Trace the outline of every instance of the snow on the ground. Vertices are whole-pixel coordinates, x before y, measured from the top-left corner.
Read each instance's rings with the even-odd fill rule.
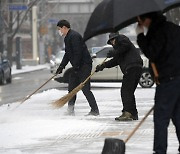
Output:
[[[54,109],[51,103],[54,101],[67,94],[67,91],[61,90],[51,89],[53,90],[48,90],[38,94],[34,95],[28,100],[19,106],[20,102],[15,102],[11,104],[2,105],[0,108],[0,152],[3,148],[5,149],[33,144],[37,144],[44,139],[50,138],[54,138],[54,141],[61,136],[69,133],[73,131],[80,134],[86,129],[86,133],[95,131],[99,127],[104,124],[103,122],[93,121],[86,119],[84,115],[88,113],[90,109],[82,92],[79,91],[76,106],[76,116],[72,117],[65,115],[67,107],[67,104],[60,109]],[[104,86],[109,87],[102,92],[102,90],[95,90],[94,93],[98,103],[100,111],[103,110],[103,103],[105,104],[110,102],[113,106],[117,106],[119,111],[121,104],[119,103],[120,99],[120,92],[118,88],[111,89],[112,84],[103,84]],[[153,91],[147,96],[149,97],[153,95]],[[112,114],[113,118],[115,116],[113,112]],[[102,83],[98,85],[102,86]],[[93,85],[96,86],[95,82]]]
[[[14,103],[0,106],[0,154],[19,154],[23,153],[27,154],[36,153],[48,154],[57,153],[68,154],[72,153],[77,154],[83,154],[87,153],[94,154],[98,152],[100,154],[103,146],[103,134],[112,133],[114,128],[114,133],[118,133],[122,130],[115,130],[115,128],[120,127],[120,129],[127,127],[128,123],[116,123],[114,120],[115,117],[120,115],[122,107],[120,95],[119,83],[92,83],[93,91],[97,101],[101,115],[97,117],[90,117],[83,116],[91,110],[82,92],[80,91],[77,96],[75,111],[75,116],[69,116],[65,115],[67,107],[67,104],[63,107],[59,109],[55,109],[51,103],[67,94],[66,90],[51,89],[34,95],[20,106],[20,102],[12,102]],[[136,93],[137,102],[138,102],[137,106],[139,109],[139,117],[142,118],[145,112],[147,112],[153,104],[154,88],[147,89],[137,88]],[[132,147],[139,149],[144,148],[141,144],[135,144],[142,141],[130,143],[129,149],[136,150]],[[150,154],[152,149],[152,137],[149,142],[143,143],[149,151],[147,154]],[[152,135],[152,133],[141,130],[144,136],[148,134]],[[38,152],[37,148],[38,146],[42,148]],[[73,150],[69,153],[67,151],[71,149]],[[129,126],[134,128],[134,124]],[[135,154],[133,152],[128,154]]]
[[[42,69],[49,68],[49,64],[45,64],[43,65],[38,65],[34,66],[26,65],[21,67],[23,68],[19,69],[16,69],[16,65],[13,65],[12,68],[12,75],[22,73],[33,71]]]
[[[5,147],[11,147],[21,145],[25,145],[27,144],[41,142],[36,139],[52,137],[56,138],[61,135],[66,133],[72,126],[74,130],[82,131],[82,125],[84,129],[88,128],[90,131],[94,129],[98,126],[98,123],[84,120],[79,120],[72,117],[68,120],[63,117],[65,112],[66,112],[65,107],[61,109],[54,109],[51,103],[52,102],[57,99],[61,96],[66,94],[66,92],[61,91],[53,89],[54,90],[49,90],[42,93],[34,95],[33,97],[25,102],[19,106],[19,103],[15,103],[7,105],[0,106],[0,137],[1,135],[0,144],[0,148]]]

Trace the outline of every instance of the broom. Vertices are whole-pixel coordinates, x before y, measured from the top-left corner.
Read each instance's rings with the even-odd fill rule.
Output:
[[[64,106],[69,100],[71,100],[74,95],[83,88],[86,83],[91,77],[92,76],[93,76],[96,71],[96,70],[88,76],[85,80],[85,81],[81,83],[75,88],[70,92],[58,100],[52,103],[52,105],[56,108],[60,108]],[[107,57],[106,57],[101,64],[101,65],[106,61]]]
[[[125,145],[128,141],[134,134],[137,130],[142,124],[153,110],[154,109],[154,105],[143,118],[139,123],[128,136],[124,141],[120,139],[110,138],[106,138],[105,141],[103,149],[102,154],[125,154]]]

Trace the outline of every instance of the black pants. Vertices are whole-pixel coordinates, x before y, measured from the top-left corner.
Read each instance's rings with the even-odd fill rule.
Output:
[[[68,90],[69,92],[71,91],[87,78],[91,73],[92,65],[88,64],[84,64],[80,69],[78,72],[79,73],[76,73],[72,71],[72,73],[70,74]],[[90,81],[91,80],[88,80],[82,89],[83,93],[88,101],[90,108],[91,106],[91,111],[99,111],[98,108],[95,98],[91,90]],[[69,101],[68,105],[70,106],[74,106],[75,104],[76,99],[76,95]]]
[[[123,111],[122,109],[123,113],[125,111],[129,112],[133,115],[136,115],[138,113],[136,107],[136,103],[134,94],[135,90],[136,89],[142,72],[142,68],[140,67],[131,67],[133,68],[129,68],[125,74],[124,73],[122,84],[121,91],[121,95],[123,106]]]
[[[154,147],[153,147],[156,154],[166,154],[167,150],[168,128],[168,126],[171,118],[176,130],[176,134],[180,145],[180,79],[175,79],[164,83],[162,83],[156,87],[155,99],[154,116]],[[180,153],[180,149],[179,147],[179,151]]]

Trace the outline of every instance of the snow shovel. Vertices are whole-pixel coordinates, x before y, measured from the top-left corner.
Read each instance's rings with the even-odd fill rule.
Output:
[[[92,76],[93,76],[96,71],[95,71],[89,75],[85,80],[85,81],[81,83],[75,88],[70,92],[58,100],[52,103],[52,105],[56,108],[60,108],[64,106],[75,94],[83,88],[86,83],[91,77]],[[106,57],[101,64],[101,65],[106,61],[107,57]]]
[[[105,141],[104,146],[102,152],[102,154],[125,154],[125,145],[128,141],[134,134],[137,130],[142,124],[150,114],[153,111],[154,107],[154,105],[146,114],[143,118],[139,123],[128,136],[124,141],[120,139],[112,138],[106,138]]]
[[[19,103],[22,104],[23,103],[28,99],[40,89],[45,85],[57,75],[56,73],[55,75],[54,75],[50,78],[42,85],[37,89],[29,95],[28,95]]]

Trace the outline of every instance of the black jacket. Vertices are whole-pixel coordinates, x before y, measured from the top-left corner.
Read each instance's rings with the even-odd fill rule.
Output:
[[[123,73],[124,74],[125,74],[127,69],[138,66],[138,67],[142,67],[143,63],[142,58],[141,60],[140,54],[138,50],[128,38],[124,35],[119,35],[116,39],[116,45],[112,47],[114,48],[113,54],[114,52],[114,57],[110,60],[105,63],[105,67],[108,68],[110,68],[119,65]]]
[[[148,58],[153,62],[156,64],[157,69],[159,73],[159,77],[160,79],[167,78],[178,75],[180,75],[180,27],[170,22],[166,21],[166,19],[163,15],[159,15],[156,19],[152,20],[152,22],[150,26],[146,36],[145,37],[142,33],[138,35],[137,40],[139,46],[146,56]]]
[[[68,62],[70,62],[72,66],[76,69],[80,68],[84,63],[92,65],[92,60],[89,52],[88,51],[87,47],[85,43],[82,38],[82,37],[79,33],[75,31],[70,29],[67,34],[64,40],[65,44],[65,54],[62,61],[60,65],[61,67],[65,68],[66,64],[67,66]]]

